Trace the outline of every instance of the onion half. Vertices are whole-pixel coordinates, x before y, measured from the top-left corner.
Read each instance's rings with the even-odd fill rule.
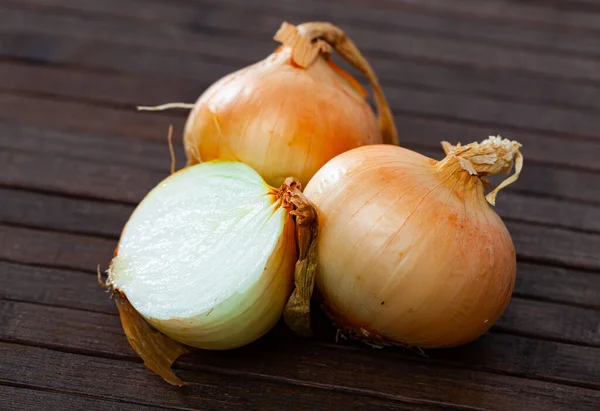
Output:
[[[478,338],[494,324],[507,306],[513,289],[516,272],[515,250],[509,233],[500,218],[487,203],[484,194],[485,177],[502,172],[509,172],[516,162],[516,173],[487,196],[488,201],[493,205],[498,191],[517,179],[522,167],[520,144],[491,136],[482,143],[453,146],[443,143],[448,156],[440,162],[403,148],[383,145],[361,147],[340,155],[325,165],[308,184],[303,194],[317,207],[319,217],[318,262],[316,285],[323,299],[326,310],[342,331],[378,344],[398,344],[428,348],[456,346]]]
[[[168,351],[174,342],[152,332],[137,319],[135,313],[171,339],[193,347],[218,350],[232,349],[252,342],[264,334],[279,320],[287,302],[286,319],[297,333],[306,334],[310,326],[308,319],[308,300],[298,300],[297,293],[306,293],[300,285],[290,300],[294,281],[302,282],[313,264],[307,261],[315,223],[314,210],[304,199],[296,182],[290,179],[279,189],[271,188],[250,166],[233,162],[210,162],[186,168],[168,177],[149,193],[137,207],[124,229],[114,258],[110,266],[107,284],[119,295],[117,299],[123,325],[132,345],[147,363],[157,363],[157,352]],[[172,373],[169,368],[178,355],[156,367],[168,382]],[[302,258],[298,262],[297,247]]]

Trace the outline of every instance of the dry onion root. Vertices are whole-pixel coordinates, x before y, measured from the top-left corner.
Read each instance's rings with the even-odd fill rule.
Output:
[[[184,345],[206,349],[222,350],[235,348],[250,343],[264,334],[277,322],[285,308],[285,320],[300,335],[310,335],[310,323],[308,307],[314,277],[315,257],[316,212],[303,196],[296,181],[288,178],[279,190],[268,186],[260,176],[246,164],[231,162],[209,162],[183,169],[167,178],[151,191],[137,207],[124,229],[116,252],[109,269],[107,284],[115,293],[123,327],[132,346],[150,368],[171,384],[182,385],[170,368],[171,364],[188,350]],[[164,334],[152,331],[142,317],[152,326]],[[297,288],[292,294],[294,280]]]
[[[427,348],[449,347],[469,342],[484,334],[497,320],[506,308],[513,289],[516,272],[515,250],[508,231],[500,218],[487,203],[494,204],[497,192],[516,180],[521,172],[523,160],[518,143],[495,136],[480,143],[453,146],[443,142],[447,157],[440,162],[400,147],[378,145],[358,148],[338,156],[323,167],[308,184],[303,194],[317,207],[319,217],[318,262],[316,285],[322,296],[326,310],[342,331],[377,344],[397,344]],[[511,170],[516,164],[516,172],[485,197],[485,177]]]
[[[267,183],[277,187],[286,177],[293,176],[304,186],[319,168],[336,155],[361,145],[382,143],[397,144],[397,133],[388,104],[374,71],[355,45],[340,29],[329,23],[311,22],[295,26],[284,22],[273,38],[283,44],[264,60],[226,76],[215,83],[200,96],[188,118],[184,134],[184,144],[189,165],[217,159],[244,162],[257,170]],[[330,57],[334,50],[367,78],[371,86],[379,115],[379,121],[365,99],[368,94],[356,79],[332,62]],[[157,107],[140,107],[146,109],[190,108],[184,103],[174,103]]]

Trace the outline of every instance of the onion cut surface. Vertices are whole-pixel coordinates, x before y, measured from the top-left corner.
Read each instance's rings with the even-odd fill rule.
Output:
[[[518,178],[523,163],[518,143],[493,137],[481,143],[455,147],[445,143],[447,157],[439,162],[406,149],[392,146],[366,146],[349,151],[330,161],[311,180],[303,193],[317,208],[319,217],[317,287],[323,297],[325,308],[341,330],[380,345],[395,344],[433,348],[454,346],[471,341],[486,332],[502,314],[508,303],[513,289],[516,272],[515,250],[508,231],[500,218],[487,203],[484,194],[485,176],[510,171],[516,161],[516,172],[488,196],[488,201],[493,204],[497,191]]]
[[[156,328],[180,342],[200,348],[219,349],[235,348],[255,340],[271,328],[279,318],[291,291],[296,253],[293,221],[288,211],[282,207],[275,190],[268,186],[256,172],[241,163],[208,163],[180,171],[163,181],[140,203],[123,231],[118,250],[110,269],[110,283],[114,289],[125,294],[134,308]]]
[[[140,203],[126,225],[108,272],[108,279],[105,284],[98,269],[98,278],[101,285],[113,291],[124,330],[131,345],[144,361],[145,365],[173,385],[185,385],[170,368],[174,361],[193,347],[218,350],[232,349],[252,342],[267,332],[282,315],[290,328],[299,335],[310,336],[310,303],[316,266],[316,211],[301,192],[299,183],[289,177],[279,189],[268,186],[256,171],[243,163],[215,161],[192,166],[173,174],[160,183]]]

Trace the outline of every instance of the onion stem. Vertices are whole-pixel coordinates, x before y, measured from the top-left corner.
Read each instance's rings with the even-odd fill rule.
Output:
[[[386,144],[398,145],[398,135],[390,108],[377,77],[370,64],[352,40],[339,28],[331,23],[317,22],[307,22],[296,27],[285,21],[274,37],[275,40],[292,48],[294,62],[303,67],[308,67],[319,54],[330,54],[332,48],[345,60],[355,68],[365,75],[372,87],[375,101],[379,115],[379,122],[381,133]]]

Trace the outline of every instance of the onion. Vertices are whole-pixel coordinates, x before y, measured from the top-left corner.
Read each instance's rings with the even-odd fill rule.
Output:
[[[278,321],[286,304],[286,320],[294,330],[302,334],[309,334],[308,302],[312,288],[314,265],[308,258],[315,222],[315,210],[305,201],[296,182],[289,178],[280,189],[271,188],[250,166],[233,162],[209,162],[184,169],[168,177],[149,193],[135,210],[124,229],[109,270],[107,283],[119,296],[117,300],[123,326],[132,345],[150,368],[172,383],[179,384],[169,367],[178,356],[188,351],[179,343],[199,348],[219,350],[232,349],[251,342],[263,335]],[[151,325],[172,339],[151,331],[140,315]],[[295,269],[298,286],[291,299]],[[308,274],[310,288],[302,285]],[[301,250],[298,263],[297,247]],[[313,244],[311,258],[315,258]]]
[[[429,348],[454,346],[472,341],[486,332],[505,310],[513,289],[516,272],[515,250],[509,233],[500,218],[487,203],[484,190],[486,176],[510,171],[516,162],[516,173],[487,195],[487,201],[493,205],[498,191],[517,179],[522,167],[519,143],[494,136],[481,143],[453,146],[443,143],[447,156],[440,162],[400,147],[378,145],[358,148],[340,155],[326,164],[307,185],[304,194],[317,207],[319,222],[316,284],[328,313],[342,331],[381,345],[396,344]]]
[[[215,159],[239,161],[250,165],[271,185],[278,186],[290,175],[305,185],[318,169],[337,154],[367,144],[385,143],[397,144],[396,131],[388,104],[373,70],[350,39],[338,28],[328,23],[305,23],[296,27],[284,22],[274,38],[283,44],[275,52],[262,61],[226,76],[215,83],[201,95],[189,116],[185,127],[184,143],[189,165]],[[353,77],[330,61],[331,50],[335,50],[347,61],[367,76],[372,87],[379,114],[379,126],[372,110],[365,100],[367,93]]]

